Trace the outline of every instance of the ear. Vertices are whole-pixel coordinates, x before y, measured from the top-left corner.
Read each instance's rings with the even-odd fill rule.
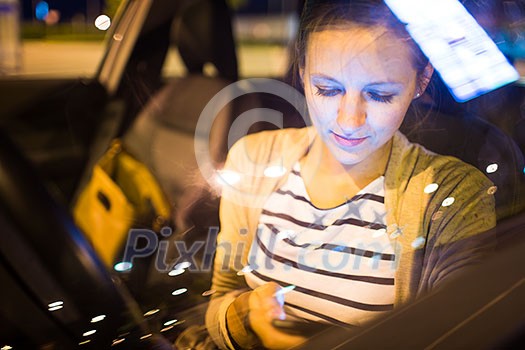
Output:
[[[426,66],[423,71],[418,78],[416,89],[415,93],[414,98],[418,98],[419,97],[423,94],[427,87],[431,79],[434,70],[433,66],[429,62]]]

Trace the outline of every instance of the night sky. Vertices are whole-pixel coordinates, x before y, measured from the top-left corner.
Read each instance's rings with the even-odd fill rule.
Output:
[[[91,9],[97,9],[101,10],[104,8],[105,0],[45,0],[49,5],[50,9],[55,9],[61,12],[61,22],[72,20],[71,19],[74,15],[80,13],[86,15],[88,4]],[[33,17],[33,5],[37,3],[41,0],[21,0],[23,19],[26,20],[31,20]]]

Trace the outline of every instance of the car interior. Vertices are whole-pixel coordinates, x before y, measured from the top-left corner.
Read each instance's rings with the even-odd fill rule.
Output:
[[[95,78],[0,80],[2,103],[0,107],[0,184],[2,233],[0,237],[0,280],[4,290],[0,310],[0,341],[17,348],[75,348],[81,344],[86,348],[170,348],[177,337],[187,327],[204,323],[204,313],[210,293],[211,270],[190,269],[176,278],[167,274],[178,264],[185,262],[191,251],[193,267],[211,265],[209,252],[200,243],[216,236],[219,226],[218,210],[220,194],[200,172],[195,154],[196,144],[207,144],[214,167],[220,170],[230,145],[244,135],[230,133],[231,126],[249,111],[273,110],[282,115],[283,127],[301,127],[309,124],[291,104],[270,93],[247,93],[234,99],[222,109],[211,127],[209,138],[196,132],[199,118],[207,103],[224,88],[246,77],[240,74],[236,37],[233,28],[234,14],[223,0],[152,0],[125,63],[116,90],[112,92],[98,79],[103,67]],[[498,224],[495,230],[500,240],[494,259],[443,289],[352,336],[339,327],[318,333],[303,347],[312,349],[380,347],[385,336],[392,340],[392,347],[454,348],[475,344],[476,348],[514,348],[525,343],[525,312],[523,281],[523,210],[525,206],[525,126],[523,108],[525,87],[519,81],[462,104],[454,101],[438,74],[434,74],[429,91],[410,110],[400,130],[410,139],[437,153],[454,156],[476,167],[494,183]],[[151,171],[165,194],[172,213],[162,224],[174,232],[167,237],[152,228],[161,247],[174,247],[175,242],[186,242],[182,249],[170,249],[161,256],[168,267],[164,272],[157,269],[158,250],[133,261],[133,271],[120,272],[105,264],[92,246],[87,235],[79,229],[72,214],[76,201],[93,176],[91,171],[116,138],[122,141],[122,147]],[[184,75],[163,76],[170,51],[177,51],[185,70]],[[109,315],[90,342],[84,343],[94,315]],[[302,90],[291,67],[284,75],[271,77]],[[280,127],[261,119],[246,128],[249,133]],[[122,23],[138,1],[128,0],[122,3],[119,15]],[[58,294],[66,312],[49,312]],[[501,302],[488,313],[477,313],[492,301]],[[115,264],[121,261],[127,243],[123,240],[121,250],[114,258]],[[117,45],[114,33],[109,32],[107,46]],[[429,324],[421,325],[422,316],[435,315]],[[445,316],[439,312],[444,307],[451,311]],[[482,316],[469,324],[473,314]],[[173,290],[185,291],[173,298]],[[461,294],[474,296],[468,302]],[[290,61],[294,51],[288,48]]]

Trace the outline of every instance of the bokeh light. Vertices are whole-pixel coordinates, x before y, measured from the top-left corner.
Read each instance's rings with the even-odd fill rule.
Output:
[[[233,171],[226,170],[222,170],[220,171],[219,171],[217,175],[218,175],[217,180],[220,185],[233,185],[239,182],[241,178],[240,174],[237,173]]]
[[[132,269],[133,265],[131,262],[127,262],[123,261],[125,262],[120,262],[114,265],[114,269],[119,272],[123,272],[128,271]]]
[[[35,7],[35,16],[37,20],[39,20],[43,21],[48,16],[49,12],[49,5],[48,3],[44,1],[41,1],[37,3]]]
[[[182,288],[178,289],[172,292],[172,295],[176,296],[177,295],[183,294],[183,293],[187,292],[187,288]]]
[[[95,20],[95,22],[94,23],[96,28],[102,31],[108,30],[111,25],[111,19],[106,15],[99,15]]]

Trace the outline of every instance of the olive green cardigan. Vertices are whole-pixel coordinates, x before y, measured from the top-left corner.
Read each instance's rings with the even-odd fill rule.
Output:
[[[392,149],[385,175],[385,199],[387,231],[396,253],[397,265],[395,280],[395,307],[400,305],[433,288],[465,266],[479,261],[488,245],[486,236],[478,234],[495,226],[494,198],[490,190],[492,183],[477,169],[452,157],[437,155],[409,141],[398,131],[394,136]],[[251,243],[256,232],[262,208],[268,196],[284,182],[288,173],[278,177],[265,176],[264,171],[270,166],[279,166],[289,171],[295,163],[306,154],[316,132],[312,127],[297,129],[285,129],[249,135],[238,142],[230,150],[223,175],[227,183],[223,186],[220,210],[221,225],[216,254],[212,287],[215,291],[206,314],[206,325],[214,341],[222,348],[233,348],[226,326],[226,311],[237,295],[248,288],[240,271],[244,266],[248,265]],[[227,176],[226,171],[231,171],[238,176],[237,183]]]

